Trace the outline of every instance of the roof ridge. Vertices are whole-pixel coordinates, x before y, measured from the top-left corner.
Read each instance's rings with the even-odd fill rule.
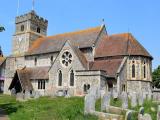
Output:
[[[46,38],[50,38],[60,36],[67,35],[76,34],[85,33],[90,31],[94,31],[98,29],[101,30],[101,26],[96,26],[98,27],[93,27],[85,29],[73,31],[72,32],[68,32],[57,34],[51,36],[47,36]]]

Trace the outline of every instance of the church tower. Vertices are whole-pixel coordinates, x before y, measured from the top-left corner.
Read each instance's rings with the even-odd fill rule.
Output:
[[[15,24],[16,29],[15,30],[15,35],[14,33],[13,37],[12,55],[24,55],[28,50],[31,46],[32,44],[37,38],[46,36],[47,34],[48,21],[47,20],[43,18],[38,16],[33,9],[32,11],[26,14],[19,16],[16,17]]]

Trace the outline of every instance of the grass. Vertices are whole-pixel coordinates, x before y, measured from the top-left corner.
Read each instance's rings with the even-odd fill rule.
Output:
[[[110,103],[111,106],[120,107],[122,106],[122,101],[119,99],[115,99],[111,98]]]
[[[97,120],[98,118],[94,116],[88,115],[84,115],[84,98],[75,97],[66,99],[66,98],[61,97],[55,98],[47,97],[43,97],[35,100],[31,100],[24,102],[16,102],[15,98],[10,96],[2,95],[0,95],[0,108],[4,108],[8,114],[10,119],[11,120]]]

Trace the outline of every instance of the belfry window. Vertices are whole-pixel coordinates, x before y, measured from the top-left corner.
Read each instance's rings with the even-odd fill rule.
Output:
[[[40,33],[41,32],[40,27],[37,27],[37,33]]]
[[[70,86],[74,86],[74,74],[73,70],[71,70],[70,75]]]
[[[132,78],[135,78],[135,61],[132,61]]]
[[[60,70],[58,74],[58,86],[62,86],[62,71]]]
[[[24,25],[21,25],[21,31],[24,31]]]
[[[143,77],[146,78],[146,62],[144,60],[143,69]]]

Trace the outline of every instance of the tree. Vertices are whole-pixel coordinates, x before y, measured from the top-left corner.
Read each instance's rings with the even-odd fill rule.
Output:
[[[160,65],[153,71],[152,76],[153,82],[153,86],[157,88],[160,88]]]
[[[6,29],[2,26],[0,26],[0,32],[6,31],[4,30]]]

